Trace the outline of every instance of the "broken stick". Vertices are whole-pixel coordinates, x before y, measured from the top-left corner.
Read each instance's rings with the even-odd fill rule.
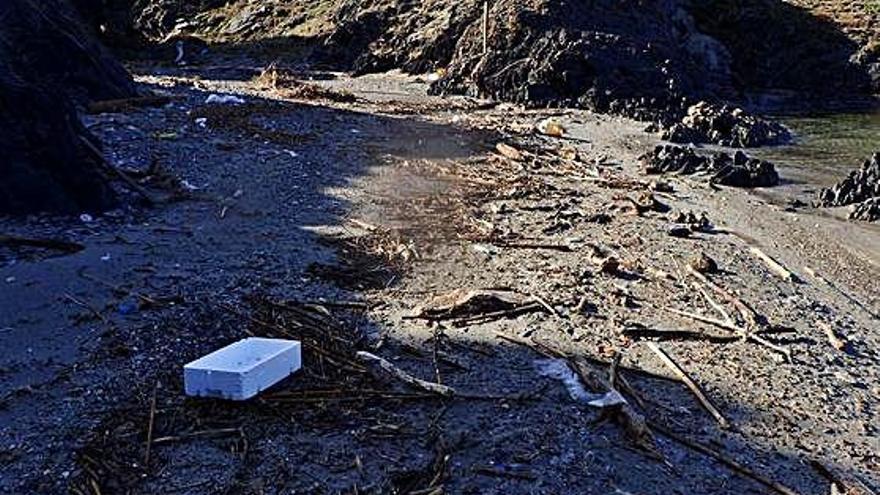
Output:
[[[566,359],[568,355],[564,353],[559,349],[538,341],[509,334],[499,331],[495,331],[496,338],[518,345],[529,348],[541,355],[550,358]],[[624,366],[618,366],[619,370],[646,378],[660,380],[674,383],[678,383],[679,379],[653,373],[643,369]],[[583,355],[582,358],[596,366],[610,367],[611,363],[607,361],[594,357]]]
[[[145,107],[154,107],[163,106],[171,102],[171,98],[166,96],[156,95],[147,95],[128,98],[101,100],[90,103],[85,110],[90,114],[113,113],[122,112],[131,109]]]
[[[730,322],[723,321],[697,314],[679,310],[672,308],[660,307],[665,311],[716,326],[733,332],[743,338],[763,346],[780,354],[789,362],[793,362],[793,358],[790,350],[773,343]]]
[[[432,393],[447,397],[453,397],[456,393],[454,388],[445,385],[420,379],[409,374],[385,359],[374,354],[364,351],[358,351],[357,356],[358,360],[365,366],[370,373],[381,380],[385,380],[390,377],[410,386]]]
[[[759,248],[751,245],[750,250],[752,253],[766,264],[770,271],[784,280],[790,282],[795,282],[799,281],[798,277],[793,273],[788,270],[778,262]]]
[[[730,425],[729,421],[724,417],[718,409],[705,394],[701,388],[678,363],[673,360],[658,344],[651,342],[647,342],[647,345],[676,376],[689,388],[700,403],[716,420],[721,428],[728,429]]]
[[[86,137],[80,136],[80,140],[101,164],[110,172],[124,182],[130,187],[144,198],[148,204],[155,205],[157,202],[148,191],[120,169],[112,164],[106,157],[101,150]]]
[[[497,247],[503,248],[518,249],[551,250],[563,252],[571,252],[575,250],[570,245],[566,244],[535,242],[517,242],[495,241],[491,243]]]
[[[632,443],[656,459],[665,461],[664,457],[657,447],[654,436],[644,416],[624,401],[621,403],[607,408],[605,412],[623,429],[626,436]],[[578,356],[568,358],[568,362],[585,386],[592,391],[598,393],[612,393],[622,397],[612,384],[598,376],[586,359]]]
[[[843,352],[847,351],[847,342],[839,337],[830,324],[823,322],[819,322],[818,326],[823,329],[828,339],[830,344],[837,350]]]
[[[859,480],[849,476],[845,478],[841,474],[834,471],[816,459],[811,459],[810,464],[817,472],[833,484],[839,493],[847,495],[876,495],[876,493]]]
[[[768,487],[780,494],[785,495],[799,495],[795,491],[790,488],[751,470],[742,464],[727,456],[711,448],[692,440],[688,439],[653,421],[649,421],[648,424],[654,430],[680,444],[693,450],[713,458],[731,469],[735,472]]]
[[[711,289],[715,293],[729,301],[737,310],[740,313],[747,325],[752,330],[760,329],[762,326],[757,312],[741,299],[709,279],[704,275],[688,265],[685,268],[693,277]]]
[[[835,291],[846,299],[851,303],[859,308],[876,320],[880,320],[880,316],[860,301],[843,289],[811,268],[809,267],[804,267],[804,271],[809,275]]]
[[[157,395],[159,383],[158,380],[154,387],[151,399],[149,415],[145,450],[144,461],[144,466],[149,470],[149,461],[150,461],[154,427],[157,402]]]
[[[68,253],[75,253],[86,249],[82,244],[62,240],[38,238],[29,238],[7,235],[0,235],[0,245],[11,247],[30,247],[47,249],[60,251]]]

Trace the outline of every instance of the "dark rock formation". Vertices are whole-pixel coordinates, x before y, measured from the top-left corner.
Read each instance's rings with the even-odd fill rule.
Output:
[[[874,222],[880,220],[880,197],[876,197],[853,205],[850,213],[849,218],[859,220]]]
[[[114,195],[92,158],[87,155],[87,149],[80,140],[92,138],[80,123],[72,105],[60,96],[31,82],[13,79],[5,72],[8,66],[0,59],[0,110],[0,148],[4,156],[0,166],[3,179],[0,183],[0,214],[12,214],[42,212],[74,213],[86,211],[92,212],[105,209],[113,205]]]
[[[645,165],[645,173],[651,174],[672,173],[678,173],[684,175],[688,175],[711,172],[711,168],[708,157],[699,155],[690,147],[686,147],[670,145],[657,145],[653,151],[640,157],[640,161]]]
[[[777,185],[779,181],[779,177],[774,165],[769,162],[753,158],[740,151],[732,155],[721,152],[710,155],[701,155],[696,153],[693,148],[671,145],[658,145],[654,150],[640,158],[645,167],[645,171],[650,174],[663,173],[677,173],[687,175],[702,173],[710,176],[709,182],[734,187],[769,187]]]
[[[337,16],[337,29],[328,39],[323,54],[325,60],[336,61],[361,73],[398,68],[417,73],[443,68],[446,75],[434,84],[432,92],[476,95],[535,106],[559,105],[580,106],[650,118],[651,114],[640,109],[681,108],[681,95],[724,96],[728,83],[727,55],[724,47],[699,33],[679,0],[666,0],[648,3],[634,0],[563,1],[535,0],[507,0],[492,2],[484,39],[482,0],[408,2],[345,0]]]
[[[757,117],[735,107],[700,102],[688,108],[687,113],[682,120],[666,129],[663,134],[663,139],[679,144],[697,144],[708,143],[734,147],[753,147],[782,144],[790,141],[791,135],[787,128],[780,124]]]
[[[830,207],[856,205],[853,210],[851,218],[867,219],[872,221],[877,219],[878,207],[880,203],[880,153],[875,153],[872,157],[864,162],[861,168],[853,171],[844,179],[830,188],[823,189],[819,192],[817,206]]]
[[[777,0],[701,0],[691,2],[690,11],[699,30],[724,44],[731,55],[731,70],[736,76],[735,83],[739,89],[758,92],[774,89],[793,91],[809,96],[840,97],[847,93],[863,93],[870,90],[870,78],[865,65],[857,62],[854,57],[860,50],[859,44],[844,33],[823,9],[832,6],[840,11],[837,16],[855,17],[862,2],[836,1],[819,2],[804,0],[783,1]],[[813,11],[797,5],[811,4]],[[866,12],[861,18],[871,21]]]
[[[861,168],[853,171],[844,179],[835,185],[820,191],[818,201],[819,206],[829,207],[834,206],[845,206],[860,202],[876,197],[880,197],[880,153],[875,153],[872,157],[864,162]]]
[[[715,172],[710,182],[735,187],[771,187],[779,184],[779,177],[774,165],[770,162],[750,157],[741,151],[737,151],[733,156],[726,153],[717,153],[713,155],[711,162]]]
[[[871,53],[859,54],[859,46],[830,23],[779,0],[653,0],[493,0],[484,26],[482,0],[316,0],[309,2],[274,0],[74,0],[105,33],[130,32],[148,41],[166,40],[169,34],[194,34],[232,44],[304,42],[298,26],[306,26],[319,46],[313,53],[317,62],[359,74],[397,69],[412,73],[436,72],[444,76],[433,84],[432,93],[473,95],[537,106],[581,106],[671,125],[683,118],[690,103],[697,101],[742,101],[746,93],[771,89],[803,91],[823,95],[870,90],[868,68],[877,60]],[[683,141],[753,143],[767,141],[753,131],[708,139],[683,126],[670,134]]]
[[[196,14],[226,4],[225,0],[70,0],[83,19],[102,39],[112,44],[114,48],[125,47],[134,48],[141,47],[146,43],[163,39],[173,32],[178,26],[190,23]]]
[[[103,99],[121,98],[134,95],[134,84],[123,68],[86,34],[66,0],[4,0],[0,5],[0,149],[5,157],[0,162],[0,214],[41,212],[45,211],[70,213],[105,209],[113,204],[114,197],[87,142],[96,147],[96,142],[79,121],[73,104]]]
[[[4,62],[8,64],[10,77],[38,80],[40,84],[79,103],[91,101],[129,97],[135,93],[134,83],[123,67],[113,59],[103,47],[93,40],[88,30],[84,28],[75,10],[64,0],[5,0],[0,3],[0,53]]]

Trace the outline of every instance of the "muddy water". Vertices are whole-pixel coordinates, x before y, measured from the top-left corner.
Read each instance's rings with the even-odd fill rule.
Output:
[[[795,198],[808,204],[812,202],[821,188],[835,184],[857,167],[874,152],[880,152],[880,109],[870,112],[784,117],[780,119],[794,131],[797,140],[791,145],[756,150],[755,154],[776,164],[783,182],[780,187],[755,191],[758,195],[780,206],[785,205]],[[854,222],[847,220],[848,208],[808,210],[811,220],[818,228],[820,224],[834,237],[846,240],[845,247],[853,254],[876,266],[880,266],[880,223]]]
[[[817,186],[827,186],[839,180],[859,165],[874,152],[880,151],[880,109],[870,112],[791,117],[784,117],[780,119],[795,132],[796,140],[792,145],[761,150],[760,155],[778,164],[785,172],[784,177],[790,181]]]

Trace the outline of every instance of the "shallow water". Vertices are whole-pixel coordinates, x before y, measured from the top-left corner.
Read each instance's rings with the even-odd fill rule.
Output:
[[[778,118],[795,133],[795,142],[790,145],[763,149],[757,154],[774,162],[786,170],[785,178],[797,182],[825,186],[836,182],[858,166],[874,152],[880,152],[880,111],[871,112],[834,114]]]

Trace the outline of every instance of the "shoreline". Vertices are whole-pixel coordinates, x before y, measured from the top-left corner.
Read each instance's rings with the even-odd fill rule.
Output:
[[[355,103],[292,101],[245,81],[146,76],[139,81],[181,97],[168,107],[95,117],[90,123],[116,164],[145,165],[156,155],[169,174],[200,188],[173,203],[79,226],[67,235],[89,247],[76,255],[5,265],[3,290],[0,343],[12,351],[4,359],[0,440],[11,476],[0,481],[0,494],[42,489],[50,494],[96,482],[108,491],[128,486],[138,492],[217,493],[256,479],[276,480],[266,489],[340,492],[356,486],[379,492],[441,486],[452,493],[562,493],[624,490],[642,493],[740,493],[761,487],[657,433],[656,447],[673,469],[633,447],[624,430],[571,400],[562,384],[537,372],[535,351],[500,341],[497,333],[546,340],[577,356],[609,360],[619,353],[625,366],[665,376],[670,373],[644,343],[657,342],[695,378],[735,428],[720,429],[683,384],[626,374],[644,401],[643,415],[693,440],[708,443],[799,493],[824,493],[828,483],[806,463],[818,457],[835,471],[877,486],[877,434],[872,418],[880,397],[877,320],[880,305],[880,229],[866,228],[851,247],[846,237],[863,229],[808,213],[788,213],[754,193],[728,188],[715,192],[696,178],[641,175],[636,158],[658,141],[640,122],[584,111],[523,111],[505,104],[485,109],[474,99],[425,97],[425,84],[407,76],[388,74],[318,83],[331,91],[355,94]],[[176,369],[191,357],[256,330],[249,298],[255,294],[277,299],[357,300],[372,308],[364,312],[328,311],[366,347],[420,377],[479,395],[535,394],[535,401],[357,402],[361,407],[299,404],[242,406],[182,399]],[[773,325],[759,335],[792,351],[796,363],[782,364],[773,352],[749,341],[713,342],[721,331],[668,312],[668,308],[717,316],[683,268],[699,252],[712,257],[722,270],[709,279],[740,297]],[[504,287],[547,301],[550,309],[468,325],[430,324],[406,317],[420,304],[456,289]],[[208,112],[204,128],[193,120],[208,94],[229,92],[249,100],[244,124],[235,112]],[[719,232],[694,232],[684,239],[667,234],[673,223],[659,204],[677,212],[706,213]],[[146,467],[141,460],[148,400],[159,382],[159,436],[175,439],[155,446]],[[539,136],[531,130],[546,115],[557,113],[571,140]],[[745,236],[802,281],[782,281],[753,252]],[[287,380],[275,392],[296,392],[302,381],[333,387],[306,361],[306,374]],[[133,293],[171,302],[131,313],[119,310]],[[224,425],[247,431],[234,439],[185,436]],[[829,344],[824,324],[848,343],[850,353]],[[635,331],[682,331],[691,337],[642,337]],[[527,156],[514,160],[496,151],[501,141]],[[83,268],[110,286],[76,276]],[[633,209],[646,193],[657,203]],[[655,181],[670,183],[673,192],[656,191]],[[616,258],[618,267],[606,273],[607,259]],[[398,481],[408,472],[414,486]]]

